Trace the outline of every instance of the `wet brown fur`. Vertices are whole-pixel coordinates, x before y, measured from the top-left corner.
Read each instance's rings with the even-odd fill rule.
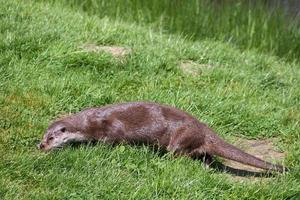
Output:
[[[95,108],[90,108],[58,120],[50,126],[54,127],[56,122],[65,124],[66,128],[71,131],[78,131],[85,136],[88,141],[95,140],[113,144],[124,143],[142,143],[156,145],[168,151],[173,152],[178,155],[186,155],[192,157],[196,157],[205,156],[210,163],[211,157],[215,155],[236,161],[256,167],[268,170],[285,171],[283,166],[269,163],[244,152],[237,148],[227,143],[223,140],[211,129],[206,125],[187,113],[173,107],[149,102],[132,102],[130,103],[118,104]]]

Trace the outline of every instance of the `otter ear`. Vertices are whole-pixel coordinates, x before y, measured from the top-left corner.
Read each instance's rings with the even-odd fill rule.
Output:
[[[62,127],[60,130],[61,132],[65,132],[66,131],[66,127]]]

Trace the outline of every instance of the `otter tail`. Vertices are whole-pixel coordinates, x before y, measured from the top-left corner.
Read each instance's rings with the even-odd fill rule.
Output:
[[[255,167],[274,171],[283,172],[287,170],[286,168],[280,165],[274,164],[267,162],[247,153],[228,143],[224,141],[217,136],[217,138],[214,138],[213,142],[210,143],[211,145],[208,153],[212,154],[210,155],[215,155],[220,156],[224,158],[232,160]]]

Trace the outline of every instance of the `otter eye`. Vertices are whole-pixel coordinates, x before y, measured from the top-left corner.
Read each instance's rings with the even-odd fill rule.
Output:
[[[54,137],[50,137],[49,136],[48,141],[50,141],[54,139]]]
[[[62,129],[61,127],[61,132],[65,132],[66,130],[66,128],[64,126]]]

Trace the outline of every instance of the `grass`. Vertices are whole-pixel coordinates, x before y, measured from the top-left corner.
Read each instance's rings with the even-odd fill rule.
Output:
[[[191,0],[188,2],[177,0],[117,0],[113,1],[97,0],[70,0],[56,2],[65,2],[65,5],[100,17],[106,17],[129,22],[134,22],[138,24],[151,26],[158,31],[181,34],[193,40],[213,39],[230,43],[243,50],[248,49],[256,49],[263,53],[267,53],[278,56],[283,59],[299,61],[300,55],[300,29],[299,18],[288,14],[279,6],[270,2],[257,0],[235,0],[215,1],[207,0]],[[273,6],[268,6],[268,4],[274,4]]]
[[[1,1],[0,14],[0,172],[0,199],[185,199],[298,199],[300,195],[300,139],[300,98],[300,71],[298,63],[285,61],[274,56],[268,55],[252,50],[241,50],[232,45],[207,39],[193,42],[176,35],[171,35],[157,31],[146,25],[139,25],[106,17],[102,18],[55,4],[43,2],[15,0],[17,1]],[[170,155],[159,156],[152,148],[124,146],[111,147],[103,144],[94,146],[68,147],[62,151],[45,154],[34,148],[51,120],[61,113],[76,112],[86,107],[103,105],[111,103],[137,100],[149,100],[172,105],[187,111],[208,124],[224,138],[230,139],[233,135],[250,138],[267,138],[276,137],[280,140],[279,147],[287,153],[285,164],[291,168],[291,172],[266,180],[246,180],[239,182],[232,180],[228,174],[204,168],[200,162],[184,158],[173,159]],[[88,53],[81,50],[80,46],[88,41],[102,45],[118,45],[132,48],[133,53],[122,62],[105,53]],[[212,68],[203,68],[200,76],[193,77],[185,74],[177,67],[182,60],[192,60],[200,64],[210,64]]]

